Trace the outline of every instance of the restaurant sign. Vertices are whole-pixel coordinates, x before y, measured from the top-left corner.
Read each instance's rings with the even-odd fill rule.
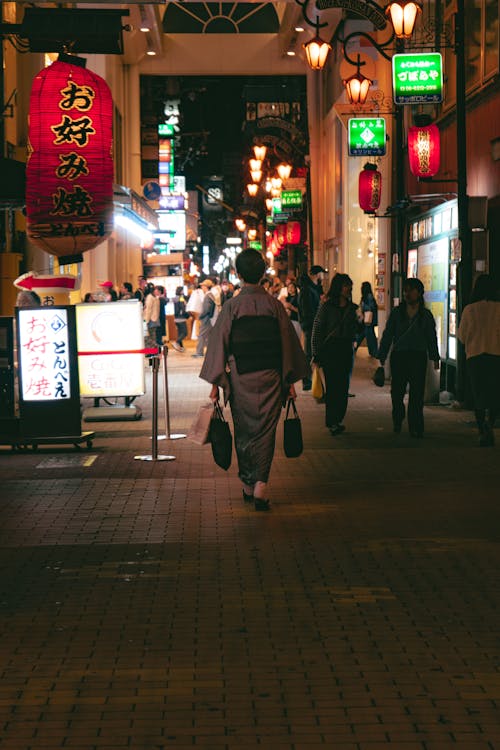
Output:
[[[440,53],[433,52],[431,53],[413,53],[395,54],[392,59],[393,87],[394,100],[396,104],[435,103],[443,102],[443,72],[442,57]]]
[[[372,118],[365,117],[361,118],[350,118],[348,122],[348,150],[349,156],[381,156],[386,154],[386,123],[384,118],[380,117]]]
[[[281,195],[281,204],[282,208],[286,209],[291,208],[302,208],[302,190],[282,190]]]

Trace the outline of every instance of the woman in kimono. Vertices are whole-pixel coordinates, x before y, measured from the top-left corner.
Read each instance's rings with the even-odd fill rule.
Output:
[[[310,368],[283,305],[268,293],[259,283],[265,271],[265,260],[257,250],[246,249],[237,256],[236,267],[242,286],[240,293],[225,303],[210,335],[206,356],[199,376],[212,384],[210,399],[215,402],[219,399],[219,386],[223,389],[225,403],[229,402],[233,418],[235,443],[244,502],[253,502],[257,511],[269,511],[270,504],[266,496],[268,478],[274,453],[276,428],[282,408],[288,397],[296,399],[294,383],[310,374]]]

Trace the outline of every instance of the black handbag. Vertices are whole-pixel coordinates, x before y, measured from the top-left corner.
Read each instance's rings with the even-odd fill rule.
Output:
[[[210,426],[209,438],[211,443],[213,456],[217,465],[226,470],[230,467],[232,456],[232,437],[228,423],[224,418],[219,402],[214,402],[214,408]]]
[[[294,399],[289,398],[287,402],[284,424],[284,451],[286,456],[291,458],[300,456],[303,450],[303,441],[302,436],[301,421],[298,415],[295,404]],[[291,407],[293,412],[293,416],[289,416]]]
[[[379,387],[383,387],[385,383],[385,374],[384,367],[380,366],[375,370],[372,379],[375,385]]]

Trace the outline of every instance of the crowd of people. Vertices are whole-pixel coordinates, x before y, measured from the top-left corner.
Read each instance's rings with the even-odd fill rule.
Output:
[[[377,342],[378,308],[370,283],[366,281],[361,284],[359,304],[352,302],[353,284],[348,274],[336,273],[327,291],[323,289],[325,268],[314,264],[299,278],[289,275],[283,280],[265,275],[265,265],[259,253],[245,251],[237,257],[238,284],[208,276],[189,289],[179,285],[172,300],[176,337],[171,346],[179,353],[186,352],[185,341],[189,334],[196,347],[191,357],[204,359],[201,376],[212,383],[211,399],[216,400],[222,387],[225,401],[230,403],[235,427],[235,440],[245,498],[250,498],[261,510],[268,507],[265,491],[273,452],[276,422],[286,392],[295,398],[295,378],[299,372],[304,392],[311,389],[313,368],[320,368],[324,387],[325,425],[333,437],[345,432],[344,420],[348,407],[349,387],[357,349],[365,341],[371,358],[390,372],[393,431],[399,434],[406,418],[410,436],[418,439],[424,436],[424,396],[428,362],[438,371],[440,363],[435,320],[424,300],[424,286],[418,278],[407,278],[403,285],[401,304],[392,310]],[[494,445],[493,426],[500,410],[498,383],[500,379],[500,301],[490,276],[482,275],[476,281],[470,304],[465,307],[457,334],[465,349],[481,446]],[[145,326],[151,343],[161,345],[166,334],[166,289],[139,276],[136,290],[126,281],[115,291],[112,282],[104,282],[97,293],[86,297],[85,301],[105,301],[137,299],[143,304]],[[241,369],[246,358],[240,351],[242,346],[252,353],[252,370]],[[269,393],[263,397],[263,370],[267,372]],[[271,349],[281,353],[276,363],[269,353]],[[252,318],[252,329],[245,329],[245,318]],[[293,358],[293,366],[285,363],[285,355]],[[266,351],[271,359],[260,362]]]

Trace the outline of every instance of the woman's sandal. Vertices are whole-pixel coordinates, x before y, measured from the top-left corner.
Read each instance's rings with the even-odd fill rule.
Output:
[[[243,499],[245,503],[249,503],[254,501],[254,498],[253,494],[248,494],[243,490],[242,489]]]
[[[269,511],[270,509],[270,501],[265,499],[255,498],[255,510],[258,511]]]

